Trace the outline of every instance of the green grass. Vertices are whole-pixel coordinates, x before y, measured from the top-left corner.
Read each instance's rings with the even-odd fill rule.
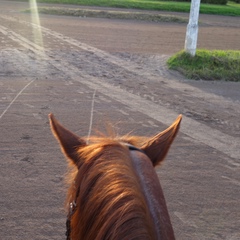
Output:
[[[185,76],[190,79],[195,79],[200,80],[198,79],[209,80],[220,80],[240,82],[240,51],[233,51],[231,50],[227,51],[213,50],[215,51],[201,50],[197,50],[196,55],[193,57],[184,51],[182,51],[173,56],[168,59],[167,63],[170,69],[176,70],[180,72]]]
[[[153,0],[37,0],[37,2],[52,3],[75,4],[79,5],[92,6],[114,7],[121,8],[141,9],[144,10],[160,10],[164,11],[183,12],[190,12],[190,3],[184,2],[169,2]],[[228,5],[201,4],[200,13],[212,14],[225,15],[236,16],[240,16],[240,4],[232,2],[228,2]]]

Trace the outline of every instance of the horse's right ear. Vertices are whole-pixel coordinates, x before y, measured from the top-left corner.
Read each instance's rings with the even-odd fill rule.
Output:
[[[180,125],[182,117],[182,115],[179,115],[177,119],[174,121],[172,125],[162,132],[161,132],[155,136],[149,139],[148,140],[141,148],[146,154],[149,157],[153,164],[153,166],[155,166],[163,161],[170,147],[178,132]]]
[[[86,145],[86,142],[70,131],[68,130],[59,123],[56,119],[53,114],[49,114],[49,117],[51,129],[53,134],[59,142],[61,146],[61,148],[64,154],[77,165],[78,165],[79,158],[77,154],[77,150],[78,148]]]

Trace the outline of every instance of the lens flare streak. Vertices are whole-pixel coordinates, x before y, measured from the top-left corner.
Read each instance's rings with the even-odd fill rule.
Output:
[[[30,3],[31,15],[31,20],[33,24],[39,26],[39,27],[31,29],[33,30],[34,40],[35,44],[36,44],[40,46],[44,49],[43,38],[41,28],[40,20],[39,15],[38,8],[36,0],[30,0],[29,3]]]

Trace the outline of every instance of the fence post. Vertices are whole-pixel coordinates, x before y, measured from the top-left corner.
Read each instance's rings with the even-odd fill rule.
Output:
[[[189,18],[189,22],[187,26],[186,36],[185,41],[185,51],[191,55],[191,56],[195,56],[197,44],[198,32],[198,20],[199,16],[200,2],[202,0],[191,0],[191,6]]]

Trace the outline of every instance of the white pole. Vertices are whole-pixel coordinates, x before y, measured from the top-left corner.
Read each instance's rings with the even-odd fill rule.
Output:
[[[195,56],[197,44],[198,32],[198,20],[199,16],[200,2],[202,0],[191,0],[191,7],[190,11],[189,22],[187,26],[186,36],[185,41],[185,51],[191,55],[191,56]]]

